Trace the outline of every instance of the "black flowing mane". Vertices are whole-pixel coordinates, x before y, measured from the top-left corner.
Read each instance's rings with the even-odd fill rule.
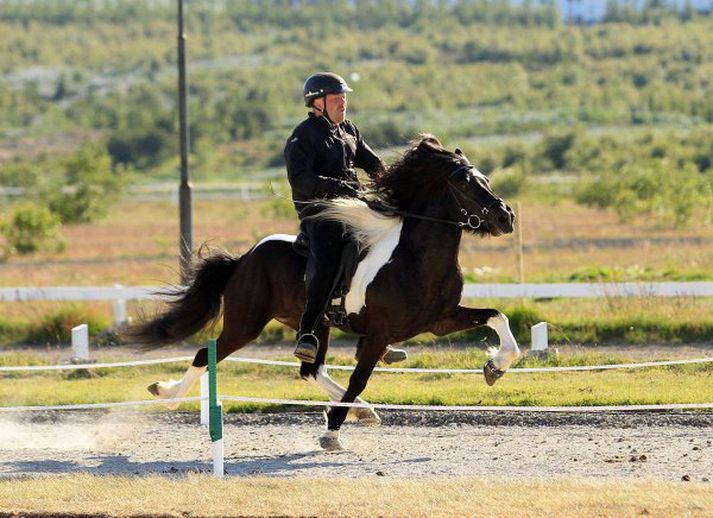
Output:
[[[421,134],[410,142],[408,150],[402,155],[400,159],[387,168],[382,174],[373,181],[373,189],[377,196],[393,207],[402,210],[408,210],[421,206],[446,188],[450,173],[459,165],[464,165],[468,163],[464,157],[453,152],[446,150],[435,136],[428,134]]]

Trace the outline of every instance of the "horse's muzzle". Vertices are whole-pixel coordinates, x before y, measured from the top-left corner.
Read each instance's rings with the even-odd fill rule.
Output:
[[[511,208],[503,202],[493,211],[493,218],[491,221],[492,234],[496,236],[506,234],[512,233],[515,221],[515,215]]]

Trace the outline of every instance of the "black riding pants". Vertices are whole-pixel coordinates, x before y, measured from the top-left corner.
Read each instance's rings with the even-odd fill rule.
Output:
[[[301,222],[301,228],[308,236],[310,243],[310,249],[307,262],[305,279],[306,287],[306,306],[300,323],[299,334],[314,333],[322,323],[323,318],[329,302],[330,297],[337,281],[343,248],[348,241],[341,223],[333,221],[306,219]]]

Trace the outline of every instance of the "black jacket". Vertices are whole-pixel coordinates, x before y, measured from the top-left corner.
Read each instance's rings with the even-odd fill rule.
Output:
[[[292,189],[293,200],[300,219],[317,211],[308,204],[300,203],[320,198],[329,198],[354,195],[359,184],[354,167],[363,168],[370,177],[378,174],[384,167],[383,162],[364,141],[355,125],[348,120],[333,126],[325,117],[317,117],[310,113],[308,118],[298,125],[288,139],[284,151],[289,181]]]

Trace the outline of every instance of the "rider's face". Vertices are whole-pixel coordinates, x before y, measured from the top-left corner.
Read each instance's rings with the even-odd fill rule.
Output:
[[[322,110],[326,101],[326,110],[329,117],[333,123],[338,124],[344,121],[346,117],[346,112],[347,104],[346,93],[342,93],[338,94],[327,94],[326,98],[322,98],[315,100],[314,105],[318,110]]]

